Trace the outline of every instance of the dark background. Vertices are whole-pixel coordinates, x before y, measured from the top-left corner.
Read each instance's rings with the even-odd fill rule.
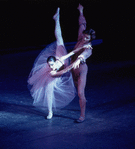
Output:
[[[0,1],[0,88],[0,147],[3,149],[58,149],[62,148],[79,149],[89,148],[94,149],[135,149],[135,114],[135,90],[134,86],[135,82],[134,72],[135,68],[134,53],[134,34],[133,32],[134,28],[133,24],[134,20],[133,7],[135,6],[131,2],[118,0],[114,1],[109,0],[106,2],[102,0],[30,0],[17,1],[9,0]],[[79,100],[77,96],[75,98],[68,106],[61,110],[56,111],[52,120],[49,121],[45,119],[47,115],[47,111],[41,110],[32,106],[33,100],[27,87],[27,80],[35,59],[44,47],[55,40],[54,31],[54,21],[52,18],[58,6],[60,7],[61,23],[63,37],[66,44],[66,48],[77,39],[78,23],[78,11],[77,9],[79,2],[84,6],[84,12],[87,22],[87,26],[92,28],[96,31],[97,39],[102,39],[104,42],[93,47],[93,53],[91,57],[87,59],[88,69],[86,92],[87,105],[86,112],[86,121],[83,123],[78,125],[73,121],[78,118],[80,113]]]
[[[50,43],[55,40],[54,33],[54,21],[52,18],[56,11],[57,7],[61,8],[60,12],[61,18],[61,24],[63,36],[65,42],[71,42],[76,41],[77,37],[78,27],[78,16],[79,14],[76,8],[80,2],[84,7],[84,14],[86,18],[87,22],[87,27],[93,28],[96,31],[97,39],[103,39],[103,44],[99,45],[94,48],[95,50],[93,54],[95,59],[102,61],[108,61],[119,60],[117,61],[126,60],[134,60],[133,51],[133,29],[134,31],[133,24],[134,19],[133,10],[133,4],[126,1],[114,1],[92,0],[21,0],[17,1],[11,0],[1,0],[0,3],[0,49],[2,54],[6,54],[11,52],[13,48],[19,49],[15,51],[19,53],[20,47],[34,46],[45,45]],[[29,47],[27,50],[31,50]]]

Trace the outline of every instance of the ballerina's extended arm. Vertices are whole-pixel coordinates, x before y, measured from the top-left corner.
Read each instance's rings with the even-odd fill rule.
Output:
[[[66,55],[62,56],[60,59],[60,61],[63,61],[73,55],[79,51],[83,48],[89,48],[93,49],[91,45],[90,44],[90,43],[84,45],[83,46],[76,49]]]
[[[76,61],[75,61],[71,64],[62,70],[60,71],[52,71],[50,72],[52,77],[57,77],[62,75],[67,72],[71,70],[79,59],[81,59],[81,57],[78,57]],[[81,50],[80,49],[79,47],[78,50],[77,48],[75,52],[74,55],[76,52],[77,51]],[[71,52],[70,52],[71,54],[73,53]]]
[[[59,69],[62,65],[60,65],[62,64],[58,65],[60,63],[55,64],[58,66],[56,67],[58,68],[50,72],[51,74],[51,76],[56,77],[56,76],[60,76],[65,73],[71,70],[74,66],[74,65],[78,60],[79,59],[81,59],[81,57],[77,57],[79,58],[77,60],[70,65],[64,69],[60,71],[58,71]],[[62,62],[63,64],[64,60],[65,60],[79,51],[83,48],[89,48],[93,49],[91,45],[90,44],[90,43],[84,45],[83,46],[76,49],[66,55],[61,57],[58,61],[58,62]]]
[[[56,77],[60,76],[65,73],[71,70],[78,59],[70,65],[68,66],[64,69],[60,71],[51,71],[50,73],[52,77]]]

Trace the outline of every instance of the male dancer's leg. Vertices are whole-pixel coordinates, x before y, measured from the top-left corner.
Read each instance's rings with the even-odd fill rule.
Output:
[[[87,72],[85,71],[86,72],[82,72],[79,77],[78,80],[78,88],[77,86],[78,90],[79,102],[81,111],[80,118],[79,119],[83,121],[85,119],[85,115],[86,103],[85,90],[86,82]]]
[[[82,36],[83,31],[86,29],[86,20],[83,13],[83,6],[79,4],[78,8],[77,8],[79,11],[80,13],[79,18],[78,22],[79,20],[79,25],[78,36],[78,40],[80,40]]]

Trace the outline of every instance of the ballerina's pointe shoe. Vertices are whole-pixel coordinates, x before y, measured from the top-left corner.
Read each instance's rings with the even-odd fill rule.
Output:
[[[49,112],[47,118],[48,119],[52,119],[53,115],[53,112]]]
[[[58,7],[56,12],[54,16],[53,17],[54,20],[58,18],[59,16],[59,14],[60,8]]]

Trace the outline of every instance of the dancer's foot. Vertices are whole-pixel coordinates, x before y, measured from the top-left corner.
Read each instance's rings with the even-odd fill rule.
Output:
[[[80,115],[80,118],[74,121],[77,123],[81,123],[85,121],[85,117],[81,117]]]
[[[53,115],[53,112],[49,112],[47,118],[48,119],[52,119]]]
[[[58,19],[59,15],[60,8],[58,7],[56,12],[54,16],[53,17],[54,20]]]
[[[80,11],[81,14],[83,14],[83,8],[84,8],[80,3],[77,9]]]

